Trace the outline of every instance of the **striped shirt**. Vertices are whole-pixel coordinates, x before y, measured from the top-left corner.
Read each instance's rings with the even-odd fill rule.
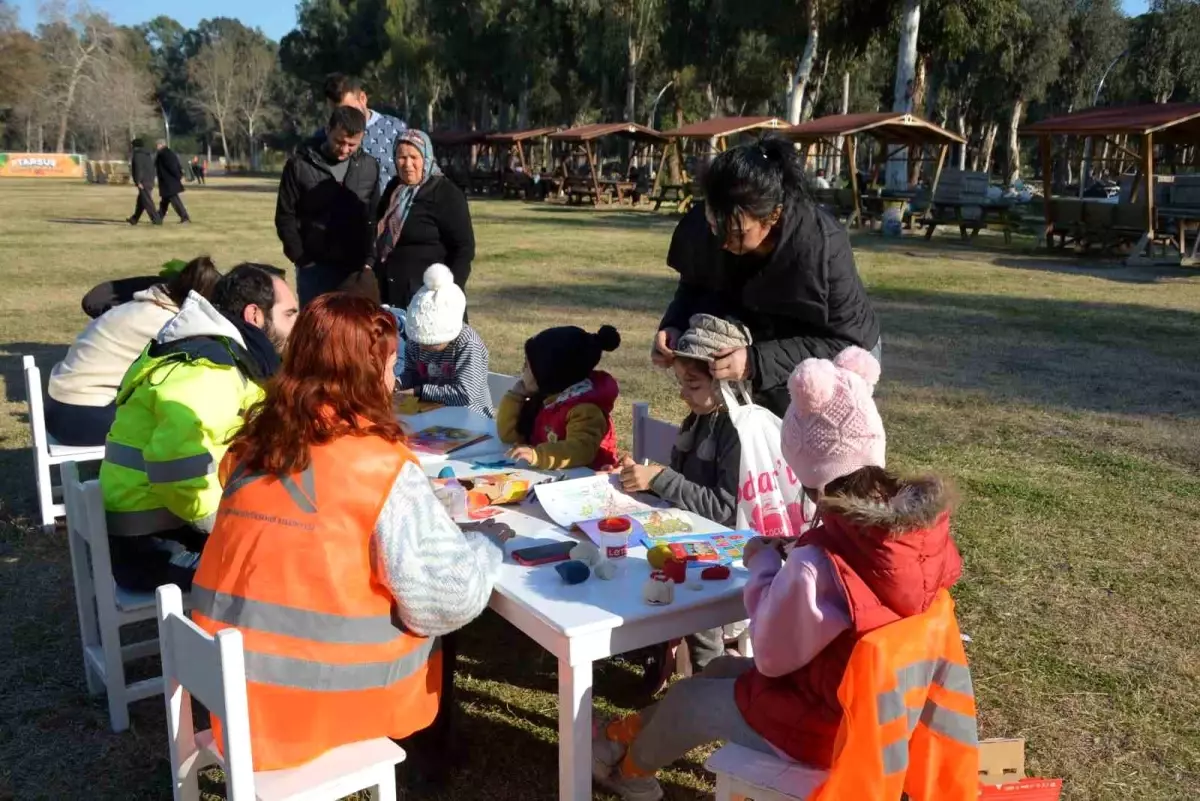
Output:
[[[398,388],[413,389],[419,399],[448,406],[467,407],[489,417],[493,416],[488,383],[488,350],[474,329],[465,324],[460,334],[444,351],[438,352],[424,348],[410,340],[406,343],[405,367],[398,381]]]

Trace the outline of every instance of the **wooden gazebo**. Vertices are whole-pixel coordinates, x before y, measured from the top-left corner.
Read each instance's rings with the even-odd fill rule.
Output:
[[[487,147],[487,139],[490,132],[473,130],[452,130],[443,129],[428,132],[439,161],[446,161],[441,165],[445,174],[464,191],[470,190],[471,176],[481,147]]]
[[[1071,224],[1104,232],[1125,232],[1138,239],[1131,259],[1147,254],[1159,235],[1159,217],[1175,221],[1179,239],[1177,244],[1183,257],[1187,258],[1186,231],[1200,221],[1200,197],[1192,197],[1195,187],[1174,186],[1164,197],[1156,197],[1154,147],[1165,145],[1200,146],[1200,103],[1174,103],[1094,108],[1029,124],[1020,130],[1021,136],[1038,137],[1045,189],[1045,241],[1049,247],[1054,232],[1065,230],[1064,221],[1056,218],[1057,211],[1072,214]],[[1055,136],[1090,137],[1112,147],[1120,154],[1138,165],[1128,198],[1122,197],[1117,204],[1106,209],[1090,208],[1096,204],[1067,209],[1062,206],[1072,199],[1051,198],[1053,167],[1053,140]],[[1093,222],[1082,218],[1089,213],[1098,218]],[[1136,150],[1127,146],[1136,142]],[[1098,219],[1101,214],[1112,219]],[[1125,138],[1124,144],[1114,140]]]
[[[654,196],[656,210],[663,202],[678,201],[681,209],[694,199],[690,181],[684,167],[684,144],[689,141],[701,141],[713,143],[705,155],[711,156],[726,150],[730,141],[741,135],[789,128],[789,124],[781,118],[768,116],[745,116],[741,117],[718,117],[686,125],[663,133],[669,142],[664,149],[657,175]],[[668,182],[664,173],[670,153],[675,152],[683,183]]]
[[[937,147],[937,164],[929,194],[931,198],[935,195],[948,147],[957,144],[965,144],[965,140],[959,135],[921,118],[903,112],[876,112],[827,116],[794,126],[780,133],[784,136],[805,146],[805,164],[813,146],[822,144],[834,148],[838,139],[842,140],[853,199],[852,224],[862,224],[862,196],[857,177],[855,137],[859,135],[867,135],[876,140],[882,149],[884,163],[899,149],[929,146]]]
[[[623,200],[626,192],[632,191],[635,187],[634,183],[627,180],[628,168],[641,149],[652,145],[666,143],[666,139],[659,131],[631,122],[615,122],[584,125],[550,134],[550,141],[563,143],[571,147],[572,152],[563,160],[564,190],[571,200],[590,198],[597,206],[605,193],[610,193],[618,202]],[[596,141],[607,137],[616,137],[628,140],[633,144],[626,170],[618,179],[602,179],[596,160]],[[589,175],[585,177],[570,175],[567,163],[571,155],[585,156]]]

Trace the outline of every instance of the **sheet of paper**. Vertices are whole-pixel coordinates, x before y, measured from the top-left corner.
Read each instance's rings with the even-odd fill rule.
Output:
[[[536,491],[538,500],[546,514],[558,525],[568,529],[578,522],[653,510],[652,505],[626,494],[619,487],[619,476],[612,474],[599,474],[590,477],[539,485]]]

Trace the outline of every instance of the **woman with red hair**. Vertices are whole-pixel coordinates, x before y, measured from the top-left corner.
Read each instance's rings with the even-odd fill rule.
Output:
[[[502,544],[479,534],[464,535],[446,514],[404,440],[391,408],[398,337],[394,316],[363,298],[335,292],[315,299],[299,315],[280,371],[233,441],[221,466],[224,495],[193,584],[194,621],[209,632],[235,627],[244,635],[254,770],[273,770],[298,765],[346,743],[386,736],[401,739],[430,726],[437,714],[443,679],[439,637],[461,628],[485,609],[503,553]]]

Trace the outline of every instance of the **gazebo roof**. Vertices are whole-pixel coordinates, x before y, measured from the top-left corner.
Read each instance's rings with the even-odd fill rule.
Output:
[[[875,112],[825,116],[780,132],[786,137],[800,141],[811,141],[858,134],[867,134],[888,144],[911,145],[934,144],[961,144],[966,141],[959,135],[921,118],[903,112]]]
[[[637,141],[650,142],[661,142],[666,140],[663,134],[653,129],[631,122],[616,122],[614,123],[599,123],[579,126],[551,134],[550,138],[555,141],[572,142],[584,142],[608,136],[617,136]]]
[[[706,138],[728,136],[748,131],[763,129],[785,129],[790,126],[786,121],[776,117],[763,116],[759,117],[719,117],[687,125],[663,133],[669,139]]]
[[[1117,107],[1097,107],[1032,123],[1020,129],[1021,136],[1048,135],[1141,135],[1163,133],[1166,140],[1197,142],[1200,138],[1200,103],[1172,103]]]
[[[557,126],[517,131],[511,131],[494,133],[487,135],[487,141],[499,144],[510,144],[549,135],[561,129]]]

